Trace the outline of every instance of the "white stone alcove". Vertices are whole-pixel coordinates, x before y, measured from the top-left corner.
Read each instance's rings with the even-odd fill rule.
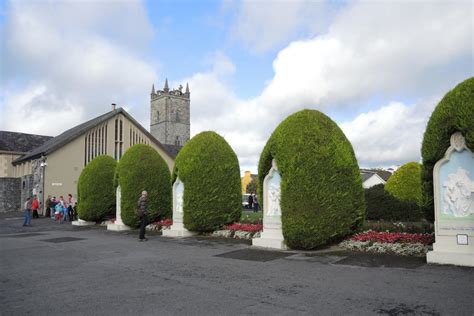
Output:
[[[252,246],[277,249],[283,250],[287,249],[282,232],[281,211],[281,207],[280,203],[281,197],[281,178],[276,161],[272,159],[272,167],[264,180],[263,191],[263,230],[260,237],[252,240]]]
[[[107,225],[107,230],[118,231],[123,231],[130,230],[131,228],[123,223],[121,216],[121,188],[119,185],[116,190],[116,219],[114,223],[108,224]]]
[[[465,140],[461,133],[457,132],[451,136],[451,143],[443,158],[436,163],[433,172],[434,201],[435,211],[435,241],[432,251],[427,253],[427,263],[450,264],[466,266],[474,266],[474,155],[465,144]]]
[[[191,232],[184,227],[183,220],[183,204],[184,188],[184,184],[178,177],[173,185],[173,223],[170,229],[164,230],[162,231],[162,235],[168,237],[187,237],[195,235],[195,233]]]

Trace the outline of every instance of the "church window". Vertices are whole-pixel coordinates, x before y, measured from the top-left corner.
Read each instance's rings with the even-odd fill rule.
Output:
[[[176,111],[176,122],[180,122],[180,116],[178,111]]]
[[[157,117],[156,121],[159,122],[160,120],[160,113],[161,112],[157,111]]]
[[[180,145],[180,141],[179,136],[176,136],[175,143],[175,145],[179,146]]]

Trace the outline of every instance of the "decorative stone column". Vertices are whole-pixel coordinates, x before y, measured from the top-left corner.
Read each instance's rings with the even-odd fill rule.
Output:
[[[116,190],[116,218],[115,222],[111,224],[107,224],[107,230],[118,231],[123,231],[130,230],[131,228],[123,223],[121,216],[121,188],[119,185]]]
[[[168,229],[162,231],[163,236],[170,237],[187,237],[195,235],[195,233],[191,232],[184,227],[183,222],[183,202],[184,188],[184,184],[178,177],[173,185],[173,225]]]
[[[474,267],[474,155],[465,144],[465,140],[461,133],[457,132],[451,136],[451,143],[444,157],[436,163],[433,172],[434,199],[435,213],[435,241],[432,251],[427,254],[427,263],[449,264]]]
[[[280,203],[281,197],[281,177],[275,160],[272,160],[272,167],[264,180],[263,193],[263,231],[260,237],[252,240],[252,246],[277,249],[283,250],[287,249],[282,232],[281,213],[281,207]]]

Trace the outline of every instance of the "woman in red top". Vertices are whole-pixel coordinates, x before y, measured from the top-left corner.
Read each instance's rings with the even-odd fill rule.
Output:
[[[37,199],[36,195],[35,195],[32,202],[31,207],[33,214],[33,218],[39,218],[38,212],[39,204],[39,203]]]

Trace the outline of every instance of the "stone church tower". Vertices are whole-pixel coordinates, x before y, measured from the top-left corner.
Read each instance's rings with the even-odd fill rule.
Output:
[[[183,146],[190,138],[190,93],[188,84],[186,84],[186,89],[183,94],[181,84],[178,89],[170,90],[168,86],[168,80],[166,79],[163,90],[159,90],[155,91],[154,85],[152,86],[151,97],[150,126],[150,131],[153,136],[163,144],[168,145]]]

